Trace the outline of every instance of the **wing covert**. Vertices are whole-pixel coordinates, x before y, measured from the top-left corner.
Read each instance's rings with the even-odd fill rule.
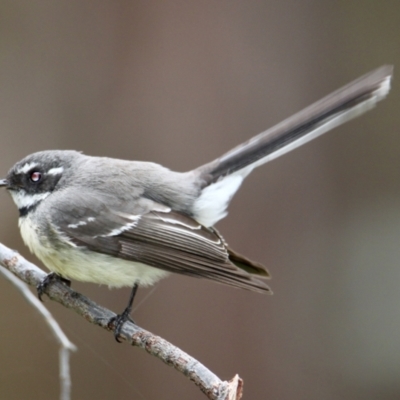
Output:
[[[60,207],[57,219],[57,226],[75,245],[85,247],[89,250],[130,261],[137,262],[172,272],[193,276],[207,278],[234,286],[261,292],[268,292],[269,288],[264,283],[233,263],[230,259],[230,251],[223,239],[214,229],[205,227],[190,217],[145,198],[139,198],[132,208],[132,202],[116,204],[111,208],[99,197],[85,197],[86,208],[72,205],[68,208]],[[261,271],[260,275],[268,276],[265,268],[246,259],[250,266],[255,270]]]

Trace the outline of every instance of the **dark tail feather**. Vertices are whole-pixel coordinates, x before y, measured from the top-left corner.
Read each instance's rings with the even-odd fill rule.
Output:
[[[254,168],[277,157],[307,142],[371,109],[375,104],[386,96],[390,89],[390,81],[393,71],[393,66],[382,66],[336,91],[284,121],[231,150],[221,157],[208,164],[201,166],[197,170],[204,178],[206,184],[211,184],[226,176],[242,170],[244,177]]]
[[[230,248],[228,248],[229,260],[238,267],[243,270],[253,275],[258,275],[264,278],[270,278],[270,275],[267,269],[261,264],[257,262],[252,261],[246,257],[236,252]]]

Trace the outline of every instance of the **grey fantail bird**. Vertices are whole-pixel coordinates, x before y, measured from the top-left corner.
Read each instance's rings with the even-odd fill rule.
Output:
[[[31,154],[14,165],[0,185],[7,188],[19,210],[19,225],[24,242],[52,272],[37,289],[40,297],[51,278],[57,277],[104,284],[112,287],[133,286],[128,306],[124,312],[112,320],[117,340],[123,323],[128,319],[137,287],[151,285],[170,272],[205,278],[236,287],[268,294],[270,290],[261,278],[268,278],[269,274],[261,264],[254,262],[232,250],[213,226],[227,214],[227,206],[244,179],[253,169],[299,146],[341,124],[369,110],[389,92],[392,73],[392,66],[384,66],[353,82],[270,129],[256,136],[212,162],[186,173],[173,172],[157,164],[87,156],[75,151],[51,150]]]

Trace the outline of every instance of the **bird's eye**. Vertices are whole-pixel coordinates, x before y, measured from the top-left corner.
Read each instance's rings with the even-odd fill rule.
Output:
[[[42,176],[41,172],[35,171],[31,173],[29,178],[31,182],[36,183],[40,181],[42,177]]]

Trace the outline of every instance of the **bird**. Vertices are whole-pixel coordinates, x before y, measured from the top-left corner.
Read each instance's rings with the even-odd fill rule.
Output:
[[[5,179],[0,180],[0,186],[7,189],[19,211],[19,227],[23,241],[51,272],[37,287],[40,300],[50,282],[54,280],[91,282],[117,288],[127,286],[132,288],[127,307],[108,322],[118,342],[123,323],[129,320],[135,295],[139,286],[150,286],[171,272],[199,278],[206,278],[216,282],[261,293],[272,293],[265,281],[270,275],[266,267],[232,250],[214,225],[227,215],[227,207],[244,180],[254,169],[286,153],[369,110],[389,93],[393,66],[382,66],[338,90],[282,122],[229,151],[213,161],[187,172],[175,172],[155,163],[89,156],[75,150],[45,150],[28,155],[10,169]]]

